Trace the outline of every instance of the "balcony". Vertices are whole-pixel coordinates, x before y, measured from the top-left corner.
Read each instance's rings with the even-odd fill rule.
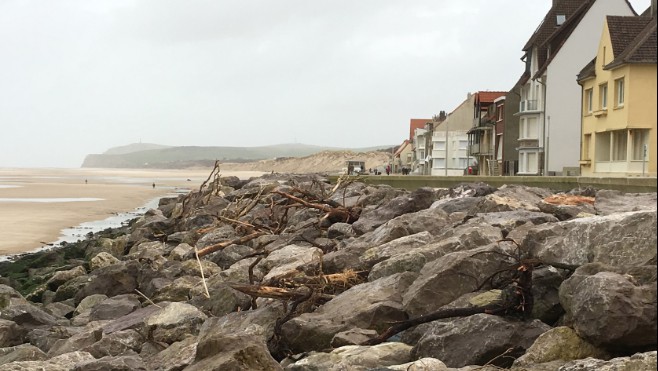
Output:
[[[607,108],[603,108],[598,110],[597,110],[593,112],[593,115],[598,118],[607,116]]]
[[[538,109],[538,101],[536,100],[521,100],[519,104],[519,112],[537,111]]]

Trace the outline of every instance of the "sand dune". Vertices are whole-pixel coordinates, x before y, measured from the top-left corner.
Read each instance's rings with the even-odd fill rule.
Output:
[[[84,222],[104,219],[117,213],[131,211],[144,205],[152,199],[176,192],[184,192],[190,189],[198,188],[210,173],[211,169],[175,170],[107,169],[22,169],[0,168],[0,256],[35,250],[46,244],[57,240],[62,229],[78,225]],[[223,176],[234,175],[244,179],[263,174],[253,171],[222,172]]]

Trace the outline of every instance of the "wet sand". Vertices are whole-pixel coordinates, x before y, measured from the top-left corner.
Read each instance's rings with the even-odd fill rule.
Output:
[[[211,169],[175,170],[109,169],[20,169],[0,168],[0,256],[32,251],[57,240],[60,236],[63,229],[73,227],[85,222],[104,219],[122,212],[129,212],[144,205],[150,200],[167,195],[197,189],[209,176]],[[222,176],[234,175],[243,179],[263,174],[259,172],[249,172],[233,171],[222,172]],[[24,198],[22,202],[15,201]]]

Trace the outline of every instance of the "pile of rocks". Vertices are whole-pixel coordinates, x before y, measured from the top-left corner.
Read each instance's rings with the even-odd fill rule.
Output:
[[[337,187],[319,175],[272,174],[246,181],[221,177],[189,195],[161,200],[159,208],[136,220],[125,234],[114,238],[96,237],[84,243],[84,259],[67,258],[50,267],[30,270],[31,277],[43,283],[28,290],[6,277],[0,277],[0,369],[7,370],[483,370],[510,367],[515,370],[656,370],[656,194],[625,194],[617,191],[582,189],[563,194],[526,186],[491,187],[485,184],[465,184],[449,189],[424,188],[409,191],[348,181]],[[469,308],[501,300],[502,277],[522,259],[533,262],[532,312],[520,317],[483,314],[443,319],[417,325],[377,345],[365,345],[392,324],[447,308]],[[350,224],[326,218],[326,208],[337,206],[360,211],[358,220]],[[325,285],[311,285],[308,277],[325,278]],[[328,279],[329,275],[346,277],[341,285]],[[195,251],[218,250],[197,259]],[[295,195],[307,203],[295,202],[281,194]]]

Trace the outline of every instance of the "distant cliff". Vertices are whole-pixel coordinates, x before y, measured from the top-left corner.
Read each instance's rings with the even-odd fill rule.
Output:
[[[301,144],[283,144],[270,146],[250,147],[224,147],[214,146],[210,147],[192,146],[167,147],[142,150],[138,145],[132,145],[113,148],[102,154],[93,154],[87,155],[82,164],[82,168],[185,168],[197,166],[212,166],[215,160],[223,162],[240,163],[287,157],[300,157],[307,156],[324,151],[337,151],[348,150],[362,152],[385,148],[387,146],[356,149],[325,147]],[[130,149],[139,149],[134,152]]]

